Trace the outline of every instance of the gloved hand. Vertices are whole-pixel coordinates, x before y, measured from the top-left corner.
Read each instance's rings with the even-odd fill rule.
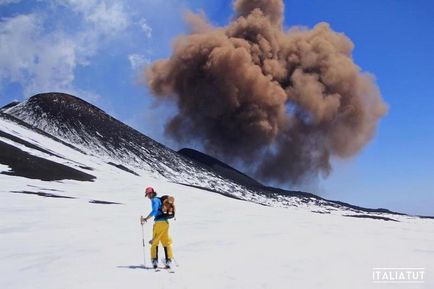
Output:
[[[142,225],[147,222],[146,217],[145,219],[142,215],[140,218],[140,221],[141,225]]]

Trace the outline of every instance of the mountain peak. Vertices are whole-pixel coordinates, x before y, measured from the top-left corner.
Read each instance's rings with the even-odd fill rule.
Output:
[[[21,120],[30,125],[38,129],[42,130],[67,142],[81,145],[81,148],[97,154],[104,154],[103,152],[119,157],[124,156],[122,151],[132,151],[137,152],[139,148],[131,148],[132,143],[142,144],[147,143],[153,146],[158,145],[153,143],[150,139],[128,126],[109,115],[97,107],[79,98],[69,94],[53,92],[40,94],[31,97],[26,101],[4,110],[3,112]]]
[[[81,138],[85,135],[98,138],[108,137],[109,138],[127,126],[118,121],[97,107],[75,96],[64,93],[52,92],[34,95],[26,101],[4,110],[4,112],[20,119],[31,125],[43,130],[51,132],[65,139],[76,138]]]
[[[33,96],[26,101],[2,111],[6,115],[25,123],[33,129],[38,129],[66,143],[70,144],[89,155],[104,159],[108,164],[129,172],[135,174],[135,170],[141,169],[145,166],[149,166],[154,155],[158,155],[158,161],[152,163],[152,171],[159,172],[163,175],[169,174],[165,168],[172,166],[174,162],[179,162],[181,158],[174,152],[143,134],[114,118],[95,106],[79,98],[69,94],[52,92],[40,94]],[[182,169],[178,167],[169,173],[179,173]]]
[[[89,103],[77,97],[70,94],[58,92],[50,92],[46,93],[43,93],[37,94],[29,98],[28,102],[32,103],[33,102],[52,102],[71,103],[87,105],[91,105]]]
[[[12,107],[7,111],[13,114],[19,110],[30,110],[33,112],[38,112],[47,117],[55,118],[60,121],[67,121],[71,120],[71,116],[76,121],[78,116],[80,118],[90,114],[94,116],[97,115],[100,117],[112,118],[109,115],[97,107],[79,98],[69,94],[56,92],[51,92],[49,93],[43,93],[32,96],[26,101],[18,105]]]

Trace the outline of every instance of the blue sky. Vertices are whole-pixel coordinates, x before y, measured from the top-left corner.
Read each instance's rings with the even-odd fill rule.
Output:
[[[69,92],[85,99],[151,137],[177,150],[180,146],[164,136],[164,123],[175,111],[173,104],[167,103],[157,105],[141,81],[143,67],[155,60],[170,56],[172,38],[187,31],[181,16],[187,8],[196,11],[203,10],[214,25],[225,25],[232,17],[232,1],[176,0],[52,0],[40,1],[0,0],[0,105],[16,100],[23,100],[36,93],[50,91]],[[325,197],[371,207],[383,207],[413,214],[434,214],[434,56],[434,2],[429,0],[335,1],[314,0],[310,1],[285,1],[285,28],[297,25],[311,27],[321,21],[329,22],[334,30],[345,33],[355,44],[354,59],[362,69],[375,75],[384,99],[389,104],[389,113],[382,119],[376,136],[360,155],[349,160],[334,160],[334,173],[329,178],[305,189],[311,189]]]

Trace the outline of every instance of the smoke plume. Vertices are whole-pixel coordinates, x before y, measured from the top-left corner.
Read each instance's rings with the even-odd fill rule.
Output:
[[[146,72],[147,80],[153,94],[158,98],[169,98],[177,103],[178,113],[167,123],[166,132],[179,142],[199,139],[207,152],[227,160],[240,161],[254,168],[254,173],[263,180],[298,183],[309,177],[330,174],[332,157],[348,158],[359,152],[373,138],[378,120],[388,111],[372,76],[363,72],[352,60],[353,42],[343,34],[333,31],[327,23],[319,23],[313,29],[295,28],[284,31],[282,26],[284,6],[282,0],[236,0],[234,4],[235,14],[232,22],[227,27],[215,27],[208,23],[204,14],[187,13],[186,18],[191,30],[190,34],[178,37],[174,44],[173,54],[167,59],[156,61]]]

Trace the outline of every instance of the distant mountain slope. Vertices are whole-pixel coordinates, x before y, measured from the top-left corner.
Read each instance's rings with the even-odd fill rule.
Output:
[[[178,153],[212,169],[221,175],[240,184],[250,187],[262,187],[263,185],[257,181],[243,173],[228,165],[217,159],[196,150],[187,148],[184,148],[180,150],[179,149]]]
[[[208,167],[219,174],[234,182],[255,190],[259,193],[272,197],[278,195],[295,197],[308,203],[314,200],[320,200],[329,202],[329,204],[333,204],[336,208],[343,207],[347,207],[352,208],[361,212],[374,213],[383,213],[405,215],[400,213],[381,208],[374,209],[370,208],[366,208],[349,204],[344,202],[328,200],[320,197],[311,193],[296,191],[292,191],[263,185],[252,178],[232,167],[213,157],[193,149],[185,148],[178,151],[180,154],[185,156]]]
[[[240,185],[232,182],[224,177],[204,166],[171,150],[130,127],[115,119],[98,108],[74,96],[61,93],[46,93],[36,95],[21,103],[12,105],[2,110],[0,118],[5,121],[4,125],[5,129],[10,128],[10,122],[36,133],[57,141],[63,145],[70,146],[88,157],[94,157],[122,171],[141,176],[148,175],[161,176],[174,182],[203,187],[215,190],[219,192],[236,196],[245,199],[259,202],[264,198]],[[3,130],[13,135],[13,130]]]
[[[24,102],[3,110],[4,113],[13,116],[29,125],[75,146],[91,155],[99,157],[118,166],[122,165],[131,171],[142,170],[155,172],[168,178],[177,176],[186,172],[190,168],[194,169],[194,165],[172,151],[139,132],[112,117],[93,105],[85,101],[71,95],[60,93],[46,93],[35,95]],[[188,177],[187,173],[184,177]]]
[[[0,171],[0,173],[11,175],[14,170],[16,175],[43,180],[59,180],[68,179],[93,181],[97,184],[126,175],[130,178],[139,178],[152,176],[156,178],[162,178],[171,182],[202,189],[235,198],[274,207],[300,207],[316,213],[335,214],[360,218],[362,214],[369,216],[396,216],[395,213],[382,209],[367,209],[340,202],[327,200],[309,193],[266,187],[239,171],[216,159],[194,150],[184,149],[178,153],[170,149],[117,120],[95,106],[74,96],[61,93],[46,93],[36,95],[21,103],[13,103],[0,110],[0,141],[5,151],[0,158],[0,163],[9,167],[12,171]],[[24,184],[19,190],[28,191]],[[52,173],[53,168],[57,168],[56,173]],[[36,161],[41,167],[35,166]]]

